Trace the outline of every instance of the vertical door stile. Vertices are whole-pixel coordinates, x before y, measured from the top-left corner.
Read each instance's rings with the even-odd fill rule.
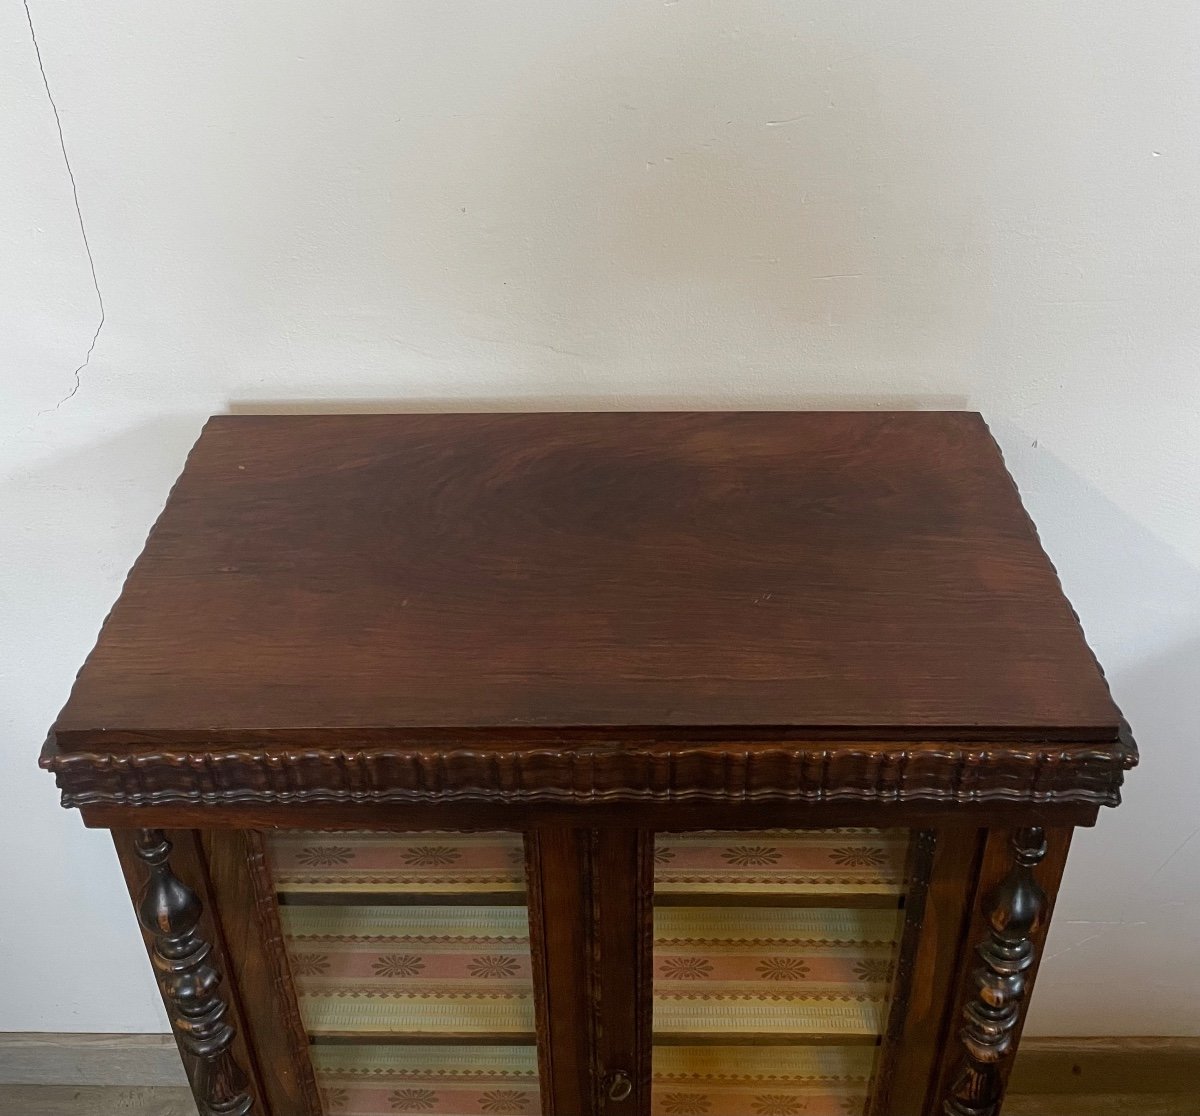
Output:
[[[653,834],[650,830],[614,829],[593,830],[593,879],[592,906],[594,950],[597,961],[594,985],[598,1081],[597,1116],[646,1116],[650,1111],[653,984]]]
[[[971,903],[984,845],[984,832],[974,827],[946,827],[935,830],[927,883],[923,890],[921,926],[910,961],[911,971],[901,1019],[895,1019],[886,1040],[887,1073],[876,1081],[878,1091],[870,1111],[873,1116],[924,1116],[938,1062],[953,1032],[947,1004],[961,964],[964,934],[971,915]]]
[[[577,828],[545,827],[525,832],[526,865],[539,1072],[543,1116],[591,1116],[594,1111],[594,1029],[592,983],[594,965],[590,921],[592,878],[590,830]]]
[[[303,1116],[322,1116],[323,1110],[280,922],[275,892],[263,836],[257,830],[207,830],[198,834],[208,866],[216,917],[220,920],[226,940],[230,943],[230,975],[242,992],[242,1010],[258,1053],[264,1090],[272,1104],[272,1111]]]
[[[889,1116],[892,1082],[898,1065],[912,994],[918,951],[921,940],[938,836],[937,830],[920,830],[913,833],[905,873],[904,925],[895,967],[892,997],[878,1061],[873,1077],[866,1116]]]

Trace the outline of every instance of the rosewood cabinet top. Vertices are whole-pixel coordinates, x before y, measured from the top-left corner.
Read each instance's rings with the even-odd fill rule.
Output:
[[[207,423],[53,730],[58,752],[284,743],[400,746],[439,739],[509,741],[870,739],[1096,743],[1118,741],[1122,720],[984,422],[974,413],[600,413],[216,417]]]

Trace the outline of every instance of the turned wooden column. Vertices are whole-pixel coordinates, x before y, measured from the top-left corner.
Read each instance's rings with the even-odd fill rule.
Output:
[[[148,866],[149,876],[137,902],[138,919],[153,940],[152,959],[180,1045],[194,1060],[190,1083],[202,1116],[249,1116],[254,1106],[246,1077],[231,1053],[235,1030],[226,1019],[228,1006],[218,991],[222,976],[209,961],[212,946],[197,933],[202,907],[199,897],[175,876],[170,866],[171,843],[159,829],[142,829],[135,840],[136,856]]]
[[[1040,827],[1017,830],[1012,841],[1015,864],[987,901],[990,934],[976,949],[983,963],[973,973],[976,992],[963,1010],[964,1025],[959,1036],[964,1049],[961,1067],[953,1079],[943,1106],[947,1116],[997,1116],[1004,1092],[1003,1064],[1012,1056],[1027,987],[1027,975],[1037,959],[1033,936],[1041,930],[1048,899],[1032,873],[1046,854],[1046,837]]]

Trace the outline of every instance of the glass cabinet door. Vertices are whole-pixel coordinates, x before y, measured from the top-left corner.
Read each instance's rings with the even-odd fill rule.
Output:
[[[655,843],[653,974],[653,1061],[651,1110],[654,1116],[860,1116],[865,1112],[887,1017],[902,930],[910,831],[842,830],[659,833]]]
[[[291,831],[270,835],[267,842],[288,957],[326,1116],[394,1116],[399,1113],[470,1116],[486,1113],[536,1116],[541,1110],[534,1027],[534,1002],[522,837],[514,833],[328,833]]]
[[[637,937],[636,918],[602,919],[605,938],[579,933],[577,965],[556,965],[555,987],[574,981],[607,1012],[594,1039],[609,1043],[622,1028],[608,1025],[630,1011],[648,984],[652,1000],[651,1116],[865,1116],[880,1060],[905,922],[912,835],[908,830],[841,829],[658,833],[654,840],[652,953],[646,955],[651,981],[629,980],[629,958],[616,958],[606,946]],[[539,1076],[524,839],[518,833],[390,833],[286,831],[265,837],[288,961],[326,1116],[388,1116],[424,1112],[436,1116],[536,1116],[551,1107]],[[623,897],[651,890],[607,846],[635,849],[640,838],[601,840],[607,831],[594,831],[590,863],[578,830],[580,858],[565,856],[559,873],[538,878],[556,890],[563,925],[597,928],[586,881]],[[621,1077],[607,1071],[632,1067],[637,1061],[594,1052],[596,1111],[608,1110]],[[548,1043],[568,1022],[548,1016]],[[540,843],[566,839],[548,830]]]

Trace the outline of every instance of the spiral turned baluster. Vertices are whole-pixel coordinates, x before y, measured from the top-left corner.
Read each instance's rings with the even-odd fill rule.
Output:
[[[203,908],[199,897],[173,874],[169,862],[172,846],[161,830],[140,830],[135,843],[137,855],[149,868],[149,877],[137,903],[138,918],[153,940],[152,958],[182,1049],[196,1060],[191,1083],[202,1116],[249,1116],[254,1106],[246,1077],[230,1052],[236,1030],[226,1019],[228,1006],[217,991],[222,978],[209,959],[213,947],[196,932]]]

